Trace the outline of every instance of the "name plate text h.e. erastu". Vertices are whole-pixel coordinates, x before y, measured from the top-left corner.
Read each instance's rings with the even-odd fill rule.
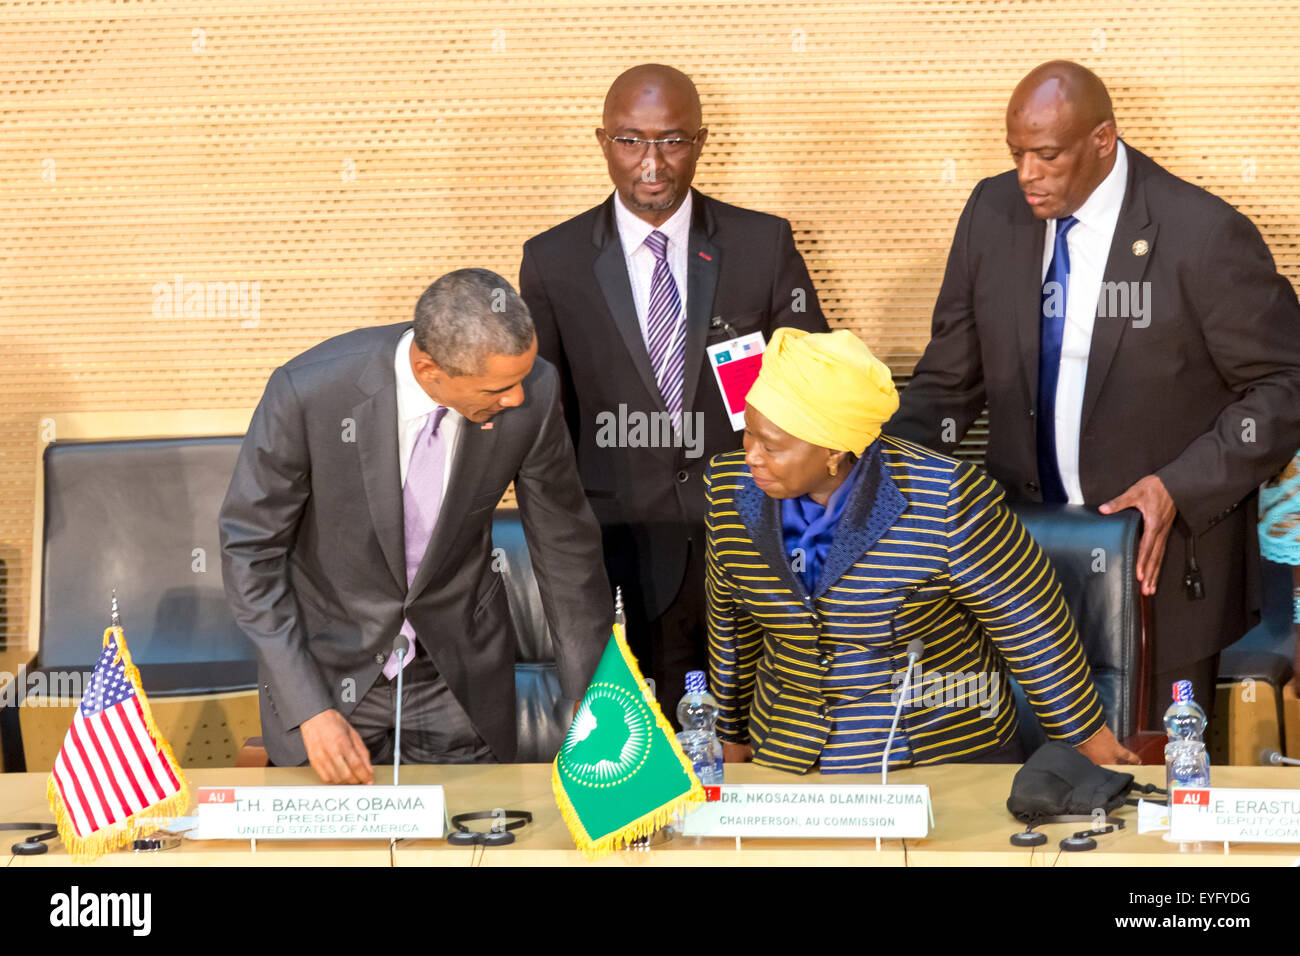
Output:
[[[1201,841],[1267,843],[1300,843],[1300,790],[1289,789],[1205,788],[1173,787],[1169,795],[1170,821],[1169,839],[1182,842]]]

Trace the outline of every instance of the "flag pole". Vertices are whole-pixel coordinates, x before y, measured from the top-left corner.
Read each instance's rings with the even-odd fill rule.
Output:
[[[111,626],[115,628],[120,627],[119,607],[117,598],[116,589],[114,588],[111,593]]]

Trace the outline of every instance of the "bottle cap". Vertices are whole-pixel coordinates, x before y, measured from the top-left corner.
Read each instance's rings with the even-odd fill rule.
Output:
[[[1173,683],[1173,701],[1179,703],[1193,700],[1192,682],[1188,680],[1180,680]]]
[[[685,676],[685,689],[687,694],[703,693],[707,692],[707,679],[704,670],[693,670],[687,672]]]

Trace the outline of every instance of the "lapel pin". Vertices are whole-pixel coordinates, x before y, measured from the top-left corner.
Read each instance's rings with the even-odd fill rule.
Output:
[[[1132,251],[1135,256],[1145,256],[1149,250],[1149,245],[1147,241],[1143,239],[1139,239],[1132,244]]]
[[[494,422],[489,421],[482,424],[481,426],[481,430],[490,430],[494,428]]]
[[[712,257],[701,251],[697,252],[699,257],[707,261],[712,262]]]

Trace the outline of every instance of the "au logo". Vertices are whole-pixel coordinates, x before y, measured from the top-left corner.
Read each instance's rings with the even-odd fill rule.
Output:
[[[1145,256],[1149,250],[1149,245],[1147,241],[1142,239],[1139,239],[1132,243],[1132,251],[1135,256]]]
[[[598,788],[616,785],[635,775],[650,755],[651,717],[644,703],[636,699],[627,689],[608,682],[599,682],[591,686],[569,729],[558,759],[559,768],[566,778],[584,786]]]

